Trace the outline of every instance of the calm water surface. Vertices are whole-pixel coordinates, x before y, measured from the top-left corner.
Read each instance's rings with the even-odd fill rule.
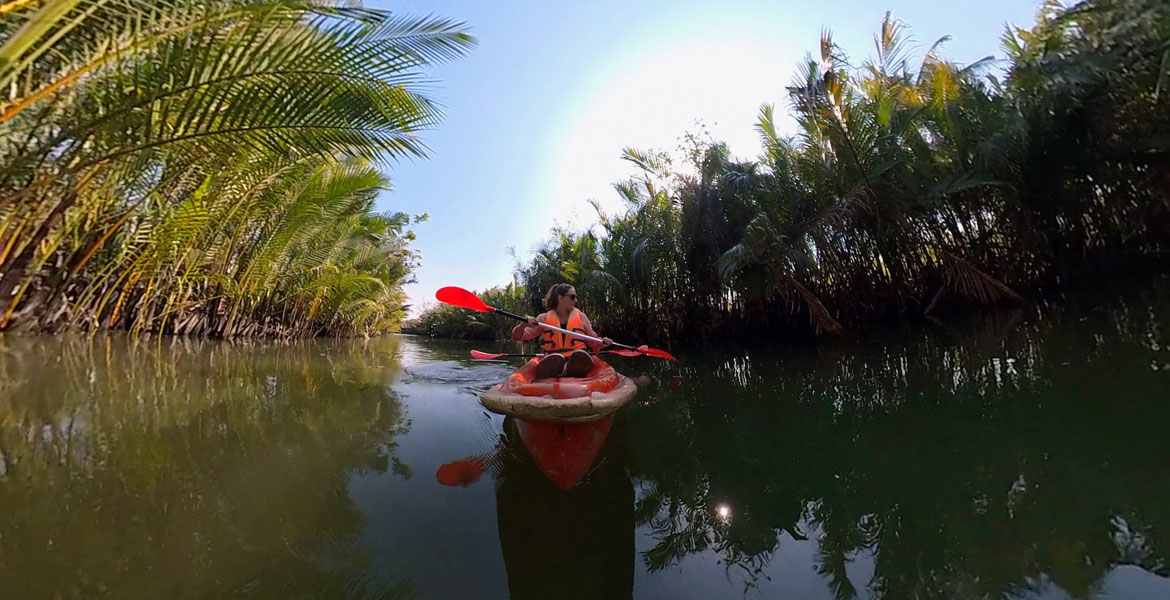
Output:
[[[227,344],[173,340],[0,337],[0,598],[1000,598],[1170,598],[1170,300],[1149,292],[1038,316],[1028,312],[816,349],[684,348],[681,364],[614,357],[619,370],[650,379],[633,404],[621,409],[593,471],[567,493],[547,482],[516,438],[515,424],[480,408],[476,393],[504,377],[516,363],[470,361],[471,344],[393,337],[368,341]],[[466,486],[443,486],[435,476],[441,464],[480,456],[489,471]]]

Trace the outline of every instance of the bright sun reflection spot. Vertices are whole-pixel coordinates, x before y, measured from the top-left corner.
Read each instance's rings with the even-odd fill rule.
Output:
[[[731,512],[730,508],[726,505],[719,505],[716,510],[720,518],[726,520],[730,519]]]

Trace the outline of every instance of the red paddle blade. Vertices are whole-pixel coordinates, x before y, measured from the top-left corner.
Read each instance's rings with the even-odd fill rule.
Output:
[[[639,351],[649,356],[671,360],[677,362],[677,358],[668,352],[660,349],[651,348],[644,345],[637,347]]]
[[[635,350],[615,349],[613,350],[608,350],[607,352],[621,356],[630,357],[635,357],[642,356],[642,352]]]
[[[482,360],[489,360],[496,359],[507,356],[506,354],[492,354],[483,352],[476,350],[472,350],[470,351],[472,358]]]
[[[441,288],[436,293],[436,299],[441,302],[480,312],[495,312],[495,309],[485,304],[481,299],[471,292],[461,288],[450,286]]]
[[[469,457],[469,458],[453,461],[440,466],[435,475],[439,483],[448,486],[461,486],[465,487],[478,480],[486,470],[486,464],[478,457]]]

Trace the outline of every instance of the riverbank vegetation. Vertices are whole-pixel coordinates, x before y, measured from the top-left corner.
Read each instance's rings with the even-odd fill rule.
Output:
[[[218,336],[370,335],[393,329],[403,316],[402,286],[415,266],[410,215],[373,212],[375,195],[389,186],[384,170],[392,161],[426,154],[420,133],[436,124],[441,114],[427,94],[426,66],[463,56],[474,44],[463,24],[439,18],[412,18],[357,7],[356,3],[277,0],[170,0],[166,2],[65,0],[51,3],[7,2],[0,5],[0,284],[0,329],[55,331],[72,328]]]
[[[1067,7],[1046,1],[1032,29],[1007,27],[1001,41],[1006,60],[960,65],[944,59],[941,39],[923,54],[913,52],[905,25],[887,16],[876,36],[876,55],[857,64],[826,34],[787,90],[797,134],[785,137],[775,107],[763,105],[757,124],[763,151],[756,160],[735,160],[724,145],[701,134],[689,134],[681,155],[628,149],[623,153],[638,174],[615,186],[629,207],[623,214],[604,215],[587,231],[556,230],[528,261],[518,265],[514,284],[487,292],[484,299],[508,299],[507,310],[532,314],[545,290],[561,280],[575,284],[597,328],[653,342],[777,331],[846,335],[866,322],[928,317],[978,306],[1021,302],[1165,258],[1170,239],[1170,4],[1149,0],[1090,0]],[[442,307],[429,311],[409,327],[414,333],[487,338],[499,333],[480,316]]]

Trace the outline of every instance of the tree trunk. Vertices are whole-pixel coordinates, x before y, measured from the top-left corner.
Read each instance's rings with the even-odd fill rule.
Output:
[[[38,247],[63,217],[64,213],[73,203],[76,197],[76,193],[72,192],[59,201],[20,253],[8,265],[0,282],[0,314],[6,317],[0,317],[0,330],[6,329],[8,323],[6,316],[12,313],[15,308],[13,294],[17,287],[24,278],[26,269],[35,256]]]

